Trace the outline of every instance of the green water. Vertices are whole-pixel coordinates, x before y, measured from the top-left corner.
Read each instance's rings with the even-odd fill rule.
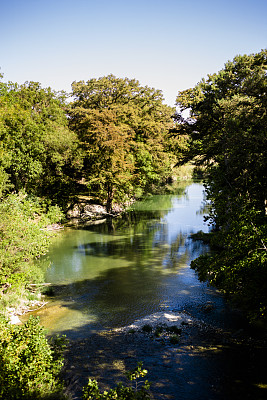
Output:
[[[195,338],[184,336],[190,346],[179,347],[171,353],[177,355],[179,362],[177,373],[172,382],[181,400],[199,399],[203,400],[246,399],[266,399],[266,375],[262,366],[266,357],[266,346],[250,341],[236,341],[242,331],[245,339],[247,326],[237,311],[231,310],[219,293],[205,283],[199,281],[196,274],[190,267],[190,261],[209,248],[189,238],[190,234],[199,230],[208,231],[208,226],[203,223],[203,188],[201,184],[194,183],[179,189],[175,195],[152,196],[145,201],[136,203],[126,216],[114,219],[98,225],[76,229],[65,229],[51,247],[48,257],[41,260],[44,264],[49,262],[52,266],[47,270],[46,281],[52,283],[55,290],[55,296],[50,298],[48,305],[37,312],[43,325],[50,329],[51,333],[63,333],[72,339],[83,339],[100,330],[128,325],[138,319],[159,311],[185,312],[202,321],[217,332],[224,332],[223,336],[209,334],[207,338],[205,330]],[[87,356],[79,354],[77,359],[87,360]],[[154,358],[150,370],[156,370]],[[207,303],[213,307],[207,312]],[[230,332],[234,333],[232,340]],[[170,370],[166,370],[167,377]]]
[[[189,266],[191,261],[201,253],[207,251],[206,247],[189,239],[190,234],[199,230],[208,231],[208,226],[203,223],[203,186],[198,183],[193,183],[171,195],[150,196],[146,201],[136,203],[126,216],[110,220],[103,224],[77,229],[66,229],[51,247],[48,257],[51,265],[46,274],[46,281],[55,286],[56,297],[51,298],[48,306],[38,312],[41,318],[41,322],[53,332],[64,333],[71,337],[81,337],[99,329],[123,326],[151,313],[167,310],[179,311],[187,307],[214,299],[218,301],[216,293],[205,284],[199,282],[195,273]]]

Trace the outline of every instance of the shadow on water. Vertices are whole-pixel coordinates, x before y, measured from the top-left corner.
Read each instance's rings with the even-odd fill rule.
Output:
[[[222,311],[213,304],[214,308],[209,309],[195,307],[190,303],[195,286],[191,286],[183,296],[188,298],[191,309],[191,315],[200,318],[205,323],[192,326],[183,325],[180,339],[178,345],[171,345],[169,341],[159,339],[152,335],[147,335],[143,333],[119,333],[113,330],[95,332],[88,330],[88,326],[80,326],[75,329],[75,339],[68,350],[66,371],[70,380],[75,376],[76,382],[75,392],[78,399],[81,394],[81,389],[87,382],[89,376],[98,380],[102,389],[114,386],[114,382],[122,381],[124,372],[135,367],[138,361],[143,361],[145,368],[149,370],[148,378],[151,384],[154,399],[207,400],[242,399],[265,400],[267,384],[265,367],[267,352],[266,345],[251,339],[248,335],[228,328],[224,329],[218,328],[218,316]],[[93,294],[94,309],[98,310],[97,316],[99,324],[108,320],[108,315],[102,315],[103,308],[108,314],[110,297],[103,285],[100,289],[104,296],[98,291]],[[153,298],[154,293],[147,288],[146,292],[136,297],[136,301],[140,304],[140,308],[136,311],[138,318],[147,314],[151,306],[151,300],[156,301],[161,300]],[[110,313],[124,314],[125,303],[129,307],[128,291],[127,281],[133,278],[134,269],[125,278],[125,291],[116,305],[113,298]],[[86,301],[85,297],[74,303],[65,304],[66,307],[77,308],[81,301]],[[104,277],[108,280],[117,271],[111,271]],[[84,287],[90,290],[87,282],[83,282]],[[212,320],[212,325],[206,322]],[[159,277],[153,276],[156,281]]]
[[[144,266],[140,268],[134,261],[130,267],[109,269],[94,279],[80,281],[67,285],[55,286],[57,296],[61,298],[62,307],[88,314],[91,308],[94,312],[94,320],[91,324],[87,322],[63,331],[72,341],[66,356],[67,360],[66,372],[70,382],[74,379],[76,383],[75,394],[80,400],[82,386],[86,385],[89,376],[98,380],[103,390],[114,386],[114,382],[123,380],[124,372],[135,367],[138,361],[143,361],[145,368],[149,370],[148,378],[151,384],[154,399],[206,400],[245,399],[261,400],[265,399],[267,384],[264,366],[267,354],[266,344],[250,339],[246,325],[239,313],[229,309],[219,293],[207,285],[201,285],[201,291],[196,281],[188,282],[188,271],[180,267],[179,275],[180,283],[174,281],[173,273],[164,274],[164,270],[158,271]],[[159,310],[166,311],[184,311],[202,323],[193,326],[183,326],[179,343],[173,346],[168,342],[143,334],[122,334],[112,330],[107,332],[106,329],[120,327]],[[171,280],[174,287],[170,290]],[[237,330],[243,327],[243,332]]]
[[[51,267],[47,272],[47,281],[52,283],[54,296],[48,306],[37,313],[52,333],[66,334],[70,338],[71,344],[66,355],[66,373],[75,399],[81,399],[81,387],[86,384],[89,376],[98,379],[102,387],[114,386],[114,381],[123,380],[123,371],[135,367],[138,361],[143,361],[145,368],[149,370],[148,378],[152,383],[153,399],[198,400],[228,400],[245,399],[262,400],[266,398],[266,343],[250,338],[250,331],[238,311],[232,310],[221,295],[213,288],[198,280],[196,274],[189,266],[191,261],[203,252],[209,251],[208,247],[189,239],[190,234],[203,228],[201,209],[202,201],[200,185],[191,185],[186,196],[162,196],[152,197],[143,204],[136,204],[135,208],[125,216],[103,224],[65,232],[63,239],[54,244],[50,255]],[[184,325],[178,345],[142,334],[125,334],[116,332],[113,328],[129,325],[136,320],[159,311],[184,312],[198,320],[197,325]]]
[[[115,382],[123,381],[125,371],[134,368],[139,361],[143,361],[145,367],[149,372],[148,376],[154,399],[201,400],[231,400],[242,399],[265,400],[267,391],[266,366],[267,347],[264,343],[251,338],[248,328],[240,315],[225,304],[221,296],[213,288],[203,286],[201,295],[195,283],[186,284],[186,289],[181,287],[169,297],[169,280],[173,278],[171,273],[163,283],[162,276],[164,272],[158,272],[145,267],[140,269],[133,265],[131,267],[107,270],[93,280],[85,280],[66,285],[55,286],[57,297],[61,298],[61,306],[68,309],[87,313],[94,309],[94,321],[90,324],[86,323],[60,331],[68,336],[71,344],[66,354],[66,373],[70,388],[75,381],[73,391],[77,399],[81,399],[82,389],[90,377],[98,380],[102,390],[113,387]],[[178,345],[171,345],[169,341],[141,333],[126,334],[107,329],[123,326],[158,310],[167,311],[182,311],[197,319],[201,323],[191,326],[184,324]],[[187,279],[187,272],[180,271],[180,277]],[[162,291],[157,290],[160,285]]]
[[[186,332],[186,328],[181,336],[180,341],[176,346],[171,346],[167,343],[163,343],[144,334],[131,334],[125,335],[114,333],[104,335],[100,334],[91,335],[89,339],[76,342],[69,350],[67,356],[68,362],[66,370],[79,378],[76,382],[76,389],[77,399],[81,394],[81,387],[87,383],[88,377],[93,377],[97,379],[102,390],[113,387],[115,382],[123,381],[124,372],[135,367],[137,362],[142,360],[148,372],[147,378],[151,383],[152,399],[203,400],[224,400],[245,399],[262,400],[266,399],[266,377],[264,368],[259,368],[255,361],[265,362],[266,353],[256,347],[252,348],[250,344],[235,343],[224,338],[220,334],[213,331],[207,331],[204,336],[201,332],[193,331]],[[71,366],[75,366],[71,371]],[[70,380],[73,375],[69,375]]]

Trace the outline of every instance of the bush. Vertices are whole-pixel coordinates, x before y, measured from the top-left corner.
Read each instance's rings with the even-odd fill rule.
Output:
[[[106,400],[110,399],[123,400],[146,400],[150,398],[148,391],[150,387],[149,381],[138,381],[139,379],[144,377],[147,373],[148,370],[142,369],[142,362],[140,362],[135,369],[131,371],[127,371],[125,375],[129,381],[135,381],[135,384],[132,386],[125,386],[120,383],[113,389],[100,393],[98,386],[98,381],[89,379],[88,385],[83,389],[83,400]],[[141,387],[140,384],[144,384]]]
[[[171,333],[179,335],[182,333],[182,330],[175,325],[172,325],[174,326],[166,327],[166,331],[169,333]]]
[[[26,194],[21,192],[17,194],[12,194],[8,196],[0,202],[0,308],[9,306],[6,300],[13,297],[27,298],[26,288],[29,283],[39,283],[43,282],[43,270],[33,262],[42,255],[48,252],[48,248],[54,233],[46,231],[45,227],[49,224],[59,221],[62,217],[62,213],[59,207],[46,204],[36,197],[30,197]]]
[[[1,333],[0,340],[0,399],[19,400],[36,400],[37,398],[50,399],[54,396],[58,399],[62,398],[62,392],[63,386],[58,377],[63,365],[63,358],[62,354],[66,344],[65,337],[60,338],[56,337],[49,343],[46,337],[44,328],[40,326],[38,318],[30,317],[29,321],[22,326],[10,325],[3,319],[0,322],[0,329]]]
[[[179,337],[178,335],[172,335],[170,338],[170,343],[174,345],[179,343],[180,338]]]

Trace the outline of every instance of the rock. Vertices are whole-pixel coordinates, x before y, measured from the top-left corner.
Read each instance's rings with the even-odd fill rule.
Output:
[[[15,324],[13,325],[18,324],[22,324],[22,323],[17,315],[10,315],[9,318],[9,323],[11,324]]]
[[[67,218],[79,218],[81,215],[81,206],[80,204],[76,204],[70,208],[67,212],[66,214]]]
[[[207,302],[203,307],[203,311],[207,313],[208,313],[214,310],[215,308],[215,306],[213,302]]]
[[[106,210],[104,206],[98,204],[94,204],[86,203],[82,202],[84,203],[79,203],[74,205],[67,211],[66,215],[68,219],[77,219],[84,220],[97,219],[102,218],[107,215],[107,214]]]
[[[108,214],[107,213],[105,207],[101,205],[93,204],[88,204],[84,206],[83,210],[85,214],[102,215]]]
[[[92,204],[88,202],[80,202],[82,203],[77,203],[69,207],[68,212],[67,210],[66,216],[69,221],[67,225],[77,225],[81,224],[84,226],[99,223],[105,222],[107,217],[115,218],[119,215],[124,211],[124,207],[117,204],[113,205],[112,213],[108,213],[103,205],[97,204]]]
[[[114,329],[119,332],[122,331],[126,332],[133,329],[140,329],[145,326],[148,325],[154,328],[158,326],[164,326],[168,327],[176,325],[178,328],[182,325],[188,324],[188,325],[192,324],[196,324],[200,325],[201,321],[198,320],[185,313],[179,312],[173,313],[175,312],[164,312],[164,311],[149,315],[139,320],[137,320],[132,324],[128,326]]]

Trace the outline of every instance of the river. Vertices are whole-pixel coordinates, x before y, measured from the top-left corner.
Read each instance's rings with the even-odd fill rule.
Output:
[[[54,296],[49,297],[47,306],[37,312],[43,325],[52,333],[66,334],[73,344],[67,356],[70,375],[78,377],[80,387],[73,390],[75,400],[80,398],[82,387],[86,382],[89,374],[102,377],[107,385],[120,373],[113,365],[129,365],[133,362],[143,360],[151,371],[155,389],[155,399],[204,400],[245,399],[262,400],[266,398],[266,368],[260,365],[266,360],[266,344],[251,340],[248,326],[238,311],[233,310],[217,290],[198,280],[197,274],[190,268],[190,262],[199,255],[209,251],[208,246],[192,240],[189,235],[200,230],[208,233],[209,227],[204,221],[205,203],[204,187],[201,183],[182,184],[173,194],[150,196],[146,200],[135,203],[126,215],[99,224],[75,228],[66,228],[54,241],[47,256],[40,261],[44,268],[50,264],[46,272],[46,281],[52,284]],[[185,313],[202,323],[197,327],[183,332],[180,344],[174,348],[155,342],[142,344],[137,337],[131,341],[127,336],[110,336],[108,342],[104,332],[128,325],[139,319],[160,312]],[[101,357],[104,370],[99,370]]]
[[[66,229],[51,246],[48,257],[50,265],[46,273],[46,281],[56,287],[57,297],[50,302],[49,306],[39,312],[42,324],[54,333],[63,333],[72,338],[82,337],[90,332],[127,325],[149,314],[165,310],[180,311],[211,302],[216,304],[216,309],[222,309],[224,305],[222,297],[205,283],[199,282],[196,274],[190,267],[190,261],[209,249],[206,245],[192,241],[189,236],[199,230],[208,231],[208,225],[203,222],[204,198],[204,190],[202,184],[194,183],[177,189],[175,194],[158,195],[150,197],[133,205],[127,215],[105,223],[77,229]],[[41,261],[47,262],[47,257]]]

